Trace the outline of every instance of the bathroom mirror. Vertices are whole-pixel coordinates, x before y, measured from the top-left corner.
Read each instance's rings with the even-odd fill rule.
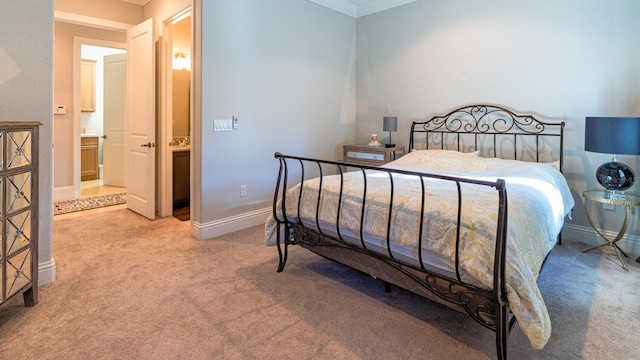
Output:
[[[187,16],[179,21],[171,25],[172,63],[172,138],[190,137],[190,99],[191,59],[190,55],[191,51],[191,17]]]
[[[173,93],[172,97],[173,107],[173,137],[185,137],[190,135],[190,123],[189,119],[190,111],[190,70],[179,70],[173,69]]]

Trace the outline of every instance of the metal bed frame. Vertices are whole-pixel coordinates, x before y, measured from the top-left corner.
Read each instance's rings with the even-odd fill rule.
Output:
[[[507,359],[507,337],[516,320],[510,311],[505,288],[505,267],[507,232],[507,193],[504,180],[500,179],[494,182],[358,165],[337,161],[330,161],[286,155],[275,153],[280,164],[273,204],[273,215],[277,222],[277,246],[279,257],[278,273],[283,271],[287,260],[289,245],[299,245],[322,256],[370,275],[383,281],[387,292],[393,284],[468,315],[483,326],[496,332],[497,359]],[[392,251],[390,238],[391,216],[387,217],[387,230],[386,249],[370,249],[365,242],[362,227],[367,189],[365,170],[374,170],[388,175],[390,186],[389,215],[392,211],[394,191],[394,175],[411,175],[418,178],[422,187],[422,198],[419,234],[422,234],[425,203],[425,179],[437,179],[454,183],[458,190],[458,209],[456,231],[455,273],[446,275],[422,262],[422,235],[418,240],[418,254],[419,264],[409,262]],[[562,167],[563,133],[564,123],[544,123],[529,115],[518,115],[504,108],[490,105],[473,105],[457,109],[443,116],[436,116],[424,122],[414,121],[411,127],[409,152],[417,146],[424,148],[452,149],[465,152],[480,150],[484,156],[503,156],[507,154],[513,159],[531,158],[535,161],[542,161],[541,153],[559,149],[559,160]],[[321,228],[317,210],[314,227],[288,215],[285,208],[288,186],[306,182],[305,171],[318,170],[314,177],[320,177],[318,206],[322,189],[322,177],[328,169],[341,177],[338,210],[343,199],[343,177],[347,168],[362,172],[364,183],[364,192],[358,237],[357,241],[345,241],[340,228],[340,209],[331,231]],[[493,188],[498,198],[496,232],[492,289],[484,289],[463,281],[459,261],[460,227],[462,195],[460,189],[463,184],[473,184]],[[557,139],[557,147],[551,144],[549,139]]]

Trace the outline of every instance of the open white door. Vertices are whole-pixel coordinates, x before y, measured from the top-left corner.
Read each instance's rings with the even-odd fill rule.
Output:
[[[121,187],[126,187],[126,169],[125,165],[126,133],[125,120],[126,78],[126,53],[110,55],[104,56],[104,122],[103,127],[104,131],[103,150],[103,181],[104,185]]]
[[[156,204],[155,199],[156,159],[155,138],[155,54],[153,30],[153,19],[151,18],[144,22],[131,28],[127,32],[127,49],[128,53],[127,70],[127,99],[126,103],[127,143],[126,167],[127,171],[126,183],[127,193],[127,208],[150,219],[155,219],[155,212]]]

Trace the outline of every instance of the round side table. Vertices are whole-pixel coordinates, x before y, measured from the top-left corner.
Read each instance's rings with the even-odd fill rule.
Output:
[[[621,256],[621,254],[628,257],[624,252],[616,243],[621,240],[625,233],[627,228],[630,215],[630,211],[632,207],[640,206],[640,196],[633,194],[624,194],[623,196],[611,197],[609,192],[605,190],[591,190],[583,192],[584,202],[584,208],[586,216],[591,226],[600,237],[607,242],[583,251],[584,253],[606,246],[611,246],[614,250],[620,261],[624,270],[629,271]],[[588,207],[588,202],[590,201],[605,204],[625,206],[625,216],[623,224],[615,238],[610,239],[603,235],[594,224],[589,214]],[[635,260],[640,262],[640,257]]]

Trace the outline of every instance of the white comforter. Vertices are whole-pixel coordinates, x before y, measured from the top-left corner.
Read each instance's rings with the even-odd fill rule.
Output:
[[[553,247],[564,220],[574,206],[574,201],[563,175],[551,165],[480,157],[451,151],[430,150],[412,152],[385,166],[389,168],[493,181],[499,178],[506,180],[508,197],[508,229],[506,279],[507,294],[511,309],[518,320],[518,324],[536,349],[542,348],[550,337],[551,325],[547,310],[536,283],[542,262]],[[488,288],[493,286],[493,263],[498,200],[495,189],[484,186],[462,184],[461,249],[460,267]],[[457,190],[454,183],[430,179],[425,181],[426,196],[423,235],[423,250],[454,261],[457,205]],[[391,240],[413,249],[413,257],[417,258],[421,188],[417,177],[394,175],[394,197],[393,202]],[[389,183],[388,174],[370,171],[367,175],[367,204],[365,208],[364,232],[368,239],[377,239],[379,246],[386,248],[387,217],[389,205]],[[341,230],[359,234],[363,177],[360,171],[345,173],[340,225]],[[339,176],[324,176],[319,212],[321,226],[335,227],[340,180]],[[305,181],[301,204],[300,218],[315,223],[319,179]],[[300,185],[288,190],[286,209],[289,220],[297,219],[297,202]],[[270,216],[265,225],[267,245],[275,245],[275,220]]]

